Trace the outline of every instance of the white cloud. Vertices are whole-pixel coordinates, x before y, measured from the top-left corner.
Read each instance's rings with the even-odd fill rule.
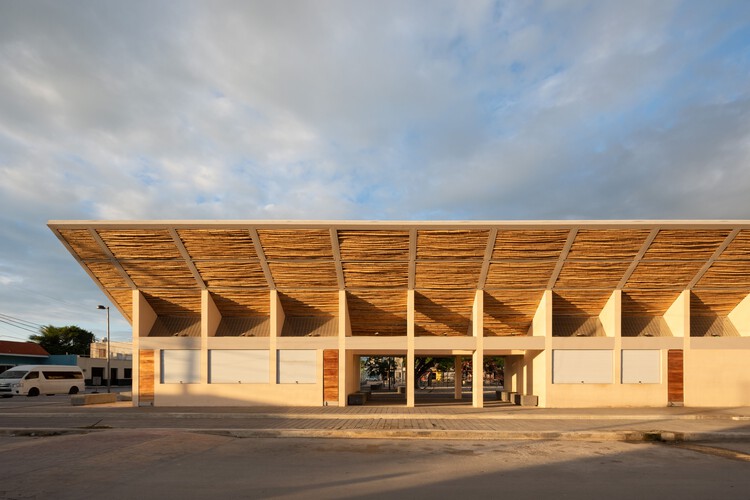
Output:
[[[68,3],[32,1],[4,3],[0,26],[0,204],[4,240],[0,242],[5,268],[0,270],[0,303],[45,323],[76,320],[99,321],[88,309],[102,297],[44,226],[47,219],[258,218],[513,218],[750,217],[748,159],[747,31],[750,9],[746,2],[490,2],[318,2],[124,3],[107,1]],[[32,295],[22,300],[8,277],[22,281]],[[44,296],[67,297],[65,307]]]

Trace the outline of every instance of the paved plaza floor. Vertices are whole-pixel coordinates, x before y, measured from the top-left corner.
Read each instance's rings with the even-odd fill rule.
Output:
[[[155,429],[211,430],[239,436],[342,437],[376,438],[489,439],[625,440],[702,441],[750,441],[750,408],[688,408],[682,407],[636,408],[553,409],[522,407],[498,402],[481,409],[465,404],[448,405],[423,403],[414,407],[378,405],[332,407],[135,407],[128,401],[103,405],[71,406],[66,396],[15,398],[0,400],[0,432],[8,435],[20,432],[80,432],[107,429]]]

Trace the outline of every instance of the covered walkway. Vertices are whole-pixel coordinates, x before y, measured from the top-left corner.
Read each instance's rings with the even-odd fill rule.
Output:
[[[133,327],[135,405],[178,406],[346,405],[348,396],[359,391],[358,356],[381,352],[406,358],[406,380],[414,380],[414,360],[426,354],[472,358],[472,407],[484,407],[482,361],[488,356],[506,356],[506,388],[521,394],[537,396],[540,407],[645,406],[740,406],[750,404],[750,373],[745,369],[750,346],[750,221],[478,221],[474,222],[260,221],[50,221],[50,228]],[[406,383],[406,407],[418,404],[412,383]]]

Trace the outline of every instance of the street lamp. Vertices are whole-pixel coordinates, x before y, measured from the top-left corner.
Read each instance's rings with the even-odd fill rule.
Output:
[[[110,393],[111,391],[111,370],[110,365],[111,361],[110,348],[110,323],[109,306],[99,305],[98,304],[97,309],[106,310],[107,314],[107,374],[106,372],[107,380],[107,392]]]

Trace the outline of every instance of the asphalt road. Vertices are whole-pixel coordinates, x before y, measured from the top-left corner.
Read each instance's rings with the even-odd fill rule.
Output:
[[[749,463],[654,443],[530,441],[448,441],[236,438],[207,433],[166,430],[111,430],[95,433],[47,437],[0,437],[0,467],[6,480],[0,482],[0,497],[9,499],[150,498],[348,498],[407,499],[467,498],[684,499],[708,498],[747,499],[750,488]]]

